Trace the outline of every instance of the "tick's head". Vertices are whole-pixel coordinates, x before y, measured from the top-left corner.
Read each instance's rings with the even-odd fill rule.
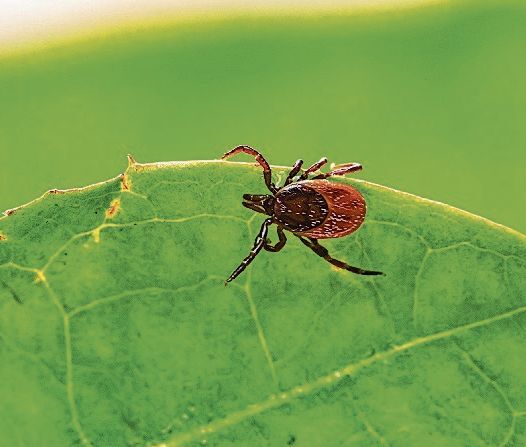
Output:
[[[270,195],[260,195],[244,194],[242,203],[245,207],[257,212],[268,215],[274,215],[274,196]]]

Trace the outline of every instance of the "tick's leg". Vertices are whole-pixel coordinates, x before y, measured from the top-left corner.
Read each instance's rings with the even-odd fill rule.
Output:
[[[283,228],[278,226],[277,228],[277,232],[279,239],[279,240],[275,245],[271,245],[267,242],[265,242],[264,249],[271,252],[277,252],[281,250],[285,245],[287,240],[284,232]]]
[[[347,270],[357,274],[364,275],[383,275],[383,273],[378,271],[371,271],[351,266],[345,262],[332,258],[329,254],[327,249],[321,245],[319,243],[317,239],[309,238],[307,239],[303,237],[297,235],[302,242],[311,249],[317,254],[333,265],[339,268]]]
[[[242,145],[236,147],[229,151],[224,154],[220,159],[226,159],[239,153],[243,153],[254,156],[256,160],[260,165],[263,169],[263,172],[265,183],[268,189],[274,194],[277,190],[276,186],[272,183],[271,178],[271,169],[268,163],[262,155],[255,149],[249,146]]]
[[[331,176],[340,176],[345,175],[352,172],[358,171],[362,169],[362,165],[358,163],[350,163],[346,164],[338,165],[335,169],[325,173],[313,177],[313,179],[323,179],[327,178]]]
[[[295,177],[300,170],[303,163],[303,160],[299,159],[294,164],[285,181],[283,186],[286,186],[292,182],[294,177]]]
[[[266,242],[266,238],[268,234],[268,228],[272,223],[272,218],[269,218],[264,221],[256,238],[255,239],[253,247],[248,256],[244,258],[240,265],[235,269],[225,282],[225,285],[235,279],[238,275],[242,273],[245,269],[254,259],[262,249]]]
[[[328,160],[326,159],[328,158],[324,157],[319,160],[319,161],[315,163],[304,171],[302,175],[300,176],[299,180],[303,180],[307,179],[309,174],[316,171],[326,164]]]

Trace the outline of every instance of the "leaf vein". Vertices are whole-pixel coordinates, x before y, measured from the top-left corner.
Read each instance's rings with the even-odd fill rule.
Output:
[[[258,340],[263,352],[270,371],[272,380],[276,388],[279,388],[275,367],[265,334],[258,315],[257,308],[252,295],[251,285],[252,275],[252,268],[247,273],[247,279],[243,287],[248,303],[250,310],[251,316],[254,322],[257,332]],[[246,222],[251,240],[253,236],[250,223],[255,216],[252,216],[249,222]]]
[[[269,396],[266,400],[250,405],[244,409],[232,413],[225,417],[183,433],[179,433],[163,444],[159,444],[155,447],[179,447],[200,437],[234,425],[263,412],[280,406],[299,396],[312,393],[321,388],[332,385],[342,378],[356,373],[362,369],[385,360],[398,354],[426,344],[445,339],[469,330],[485,326],[514,317],[526,312],[526,306],[522,306],[506,312],[481,320],[459,326],[443,331],[416,338],[400,345],[396,345],[387,350],[346,366],[321,377],[312,382],[297,386],[279,394]]]
[[[502,399],[509,412],[511,417],[509,426],[504,435],[502,440],[498,445],[498,447],[505,447],[511,439],[515,431],[517,413],[510,401],[507,395],[498,383],[487,374],[477,363],[471,354],[456,342],[455,343],[458,349],[462,351],[462,356],[465,362],[473,371],[493,388]]]
[[[218,276],[212,275],[192,285],[186,285],[174,288],[166,287],[147,287],[139,289],[126,291],[94,300],[84,305],[76,307],[67,314],[71,318],[79,314],[100,306],[121,300],[127,298],[131,298],[135,295],[144,293],[157,292],[157,293],[168,292],[177,293],[184,290],[192,290],[198,288],[202,285],[212,280],[218,280],[222,278]]]

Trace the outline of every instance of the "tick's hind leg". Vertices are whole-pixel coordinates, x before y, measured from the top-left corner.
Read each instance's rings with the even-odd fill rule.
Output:
[[[272,218],[267,218],[263,223],[258,234],[255,239],[253,247],[250,252],[249,255],[244,258],[241,263],[227,279],[225,282],[225,285],[233,280],[246,269],[246,268],[254,259],[263,248],[266,243],[266,239],[268,234],[268,228],[272,223]]]
[[[275,245],[270,245],[270,243],[266,242],[265,241],[264,249],[271,252],[279,252],[285,245],[287,240],[284,232],[283,228],[278,226],[277,228],[277,232],[279,240]]]
[[[274,194],[277,190],[276,186],[272,183],[271,178],[271,169],[268,163],[262,155],[255,149],[249,146],[243,145],[238,146],[227,152],[221,157],[222,160],[226,159],[239,153],[243,153],[254,156],[256,160],[260,165],[263,168],[263,172],[265,183],[268,189]]]
[[[312,178],[315,179],[324,179],[333,176],[340,176],[345,175],[352,172],[358,171],[362,169],[362,165],[358,163],[347,163],[349,164],[344,164],[336,166],[336,168],[326,173],[321,174]]]
[[[333,265],[339,268],[347,270],[357,274],[364,275],[383,275],[383,273],[378,271],[371,271],[352,266],[342,261],[332,258],[329,254],[328,250],[324,246],[320,245],[317,239],[309,238],[308,239],[298,235],[297,236],[300,240],[317,254]]]

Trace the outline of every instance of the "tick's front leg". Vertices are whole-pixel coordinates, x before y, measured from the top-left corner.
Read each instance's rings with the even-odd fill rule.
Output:
[[[263,248],[265,244],[268,233],[268,228],[272,223],[272,218],[267,218],[263,223],[258,234],[255,239],[253,247],[250,252],[248,256],[243,259],[240,264],[228,278],[225,282],[225,286],[234,279],[245,270],[248,265],[253,261],[258,254]]]
[[[250,146],[242,145],[238,146],[227,152],[221,157],[222,160],[226,159],[239,153],[243,153],[254,156],[255,160],[259,163],[263,170],[264,180],[267,187],[273,194],[278,190],[271,180],[271,170],[270,166],[266,160],[260,152]]]
[[[265,242],[264,249],[271,252],[279,252],[285,245],[287,241],[283,228],[278,226],[277,228],[277,232],[279,240],[275,245],[272,245],[267,242]]]

